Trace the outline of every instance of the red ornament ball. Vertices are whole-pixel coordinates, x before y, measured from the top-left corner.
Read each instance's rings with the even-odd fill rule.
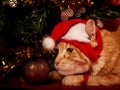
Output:
[[[120,6],[120,0],[111,0],[112,5]]]
[[[42,59],[38,58],[37,59],[33,58],[29,60],[23,65],[22,70],[22,75],[24,80],[29,84],[37,84],[42,83],[46,81],[48,77],[49,67],[46,61]]]

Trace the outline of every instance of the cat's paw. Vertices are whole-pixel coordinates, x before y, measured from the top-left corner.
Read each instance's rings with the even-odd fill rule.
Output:
[[[82,84],[80,84],[83,80],[83,76],[81,75],[75,75],[71,76],[67,76],[63,78],[62,83],[63,85],[68,86],[80,86]]]
[[[48,77],[48,79],[57,80],[62,80],[63,78],[63,76],[59,74],[56,70],[52,70],[54,71],[49,72]]]

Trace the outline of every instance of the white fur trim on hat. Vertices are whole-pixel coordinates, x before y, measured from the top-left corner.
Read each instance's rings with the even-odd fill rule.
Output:
[[[52,38],[48,36],[49,37],[45,37],[42,42],[43,48],[47,50],[53,50],[55,46],[55,42]]]
[[[62,37],[62,39],[73,40],[75,40],[79,42],[89,42],[91,41],[87,38],[89,37],[87,33],[85,31],[85,24],[81,23],[77,23],[79,24],[76,24],[70,28],[68,32]]]

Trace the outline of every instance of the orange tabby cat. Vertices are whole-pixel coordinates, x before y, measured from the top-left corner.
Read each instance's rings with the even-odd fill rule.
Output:
[[[120,27],[117,31],[113,32],[108,31],[104,29],[101,30],[102,42],[102,51],[101,51],[97,60],[98,61],[93,62],[79,49],[73,45],[72,45],[69,43],[64,42],[60,41],[57,45],[58,50],[58,54],[55,60],[55,67],[59,74],[64,76],[62,80],[62,84],[68,86],[79,86],[85,83],[87,85],[92,85],[97,86],[102,85],[106,86],[113,85],[120,85]],[[91,42],[90,42],[93,47],[93,48],[97,46],[97,44],[95,41],[95,32],[92,40],[92,36],[90,36],[91,40]],[[88,24],[88,28],[90,27]],[[89,35],[89,30],[88,33]]]

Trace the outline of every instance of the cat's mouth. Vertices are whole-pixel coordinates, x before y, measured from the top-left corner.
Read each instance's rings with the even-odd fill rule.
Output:
[[[70,71],[66,70],[68,71],[64,70],[58,70],[58,74],[59,72],[60,74],[65,76],[69,75],[73,75],[74,73],[71,69]]]
[[[82,71],[78,72],[80,71],[70,70],[58,70],[58,74],[59,73],[64,76],[73,75],[82,74],[86,72],[84,71]]]
[[[76,62],[72,62],[68,64],[69,63],[65,64],[60,64],[56,66],[56,68],[60,74],[65,75],[70,75],[77,74],[81,74],[87,72],[90,68],[89,69],[90,65],[88,64],[83,64],[82,62],[82,64],[75,61]]]

